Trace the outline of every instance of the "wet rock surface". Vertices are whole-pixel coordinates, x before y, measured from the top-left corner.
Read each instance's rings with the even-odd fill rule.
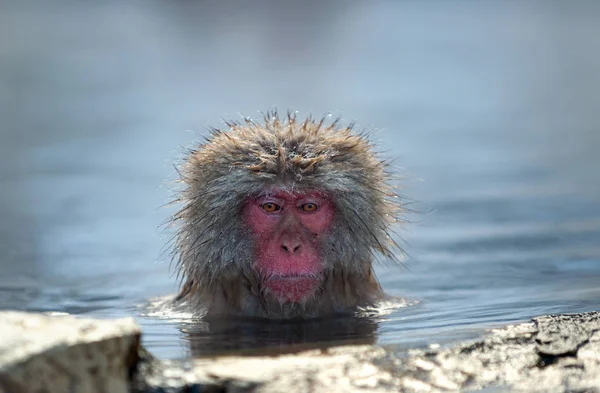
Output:
[[[225,357],[163,362],[146,357],[141,363],[133,388],[137,392],[194,392],[198,391],[223,392],[344,392],[355,391],[376,392],[393,391],[416,392],[437,392],[462,390],[545,392],[600,392],[600,313],[579,314],[538,317],[531,322],[495,330],[481,341],[459,345],[452,348],[411,351],[407,353],[397,353],[393,349],[368,346],[338,347],[327,350],[317,350],[275,357]]]
[[[531,322],[494,330],[481,340],[446,348],[397,352],[393,348],[368,345],[334,347],[276,356],[228,356],[170,361],[156,360],[140,346],[140,330],[132,319],[112,321],[87,320],[66,316],[53,317],[37,314],[14,312],[0,312],[0,393],[57,392],[282,392],[443,392],[447,391],[600,392],[600,313],[592,313],[537,317]]]
[[[101,320],[81,319],[69,316],[57,316],[9,311],[0,313],[0,393],[59,392],[109,392],[113,393],[128,392],[130,388],[130,378],[138,362],[140,335],[140,329],[132,319],[105,321]]]

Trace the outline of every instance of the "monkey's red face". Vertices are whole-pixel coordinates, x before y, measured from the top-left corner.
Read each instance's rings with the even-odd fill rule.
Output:
[[[251,198],[247,201],[245,218],[255,240],[257,254],[255,266],[261,277],[264,285],[280,302],[303,302],[313,294],[323,279],[323,264],[319,249],[320,239],[328,234],[333,220],[333,205],[327,197],[317,192],[288,192],[275,189],[266,196]]]

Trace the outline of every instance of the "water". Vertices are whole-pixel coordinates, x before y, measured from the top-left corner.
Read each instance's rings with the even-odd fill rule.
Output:
[[[600,310],[600,51],[600,5],[595,2],[395,2],[306,2],[291,6],[279,2],[230,5],[182,1],[162,2],[1,2],[0,16],[0,309],[62,312],[100,318],[134,316],[143,327],[145,344],[157,357],[174,358],[218,352],[253,353],[268,351],[286,352],[341,343],[378,343],[404,349],[479,337],[488,328],[521,321],[540,314]],[[172,234],[159,228],[174,210],[164,207],[176,176],[173,164],[208,125],[220,125],[220,116],[254,115],[275,105],[320,114],[330,110],[377,132],[375,137],[387,156],[396,158],[405,196],[411,203],[410,223],[399,231],[408,254],[405,266],[378,266],[377,272],[386,292],[418,303],[375,318],[302,324],[243,322],[209,325],[175,313],[144,317],[147,300],[176,292],[177,284],[169,268],[168,253],[161,249]]]

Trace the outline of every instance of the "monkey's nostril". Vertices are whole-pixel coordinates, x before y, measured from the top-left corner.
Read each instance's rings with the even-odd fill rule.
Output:
[[[290,245],[282,244],[281,247],[284,251],[286,253],[290,253],[292,254],[298,252],[301,246],[301,244],[293,245],[295,244]]]

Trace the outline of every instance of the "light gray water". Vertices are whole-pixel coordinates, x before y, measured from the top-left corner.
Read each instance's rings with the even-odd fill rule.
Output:
[[[93,317],[135,317],[143,327],[145,345],[158,357],[171,358],[227,351],[250,353],[274,346],[282,352],[319,343],[379,342],[402,349],[477,337],[490,328],[544,314],[600,310],[600,2],[413,1],[333,2],[218,2],[190,1],[0,2],[0,309],[64,312]],[[177,285],[162,247],[173,234],[158,228],[175,210],[160,207],[170,199],[169,183],[177,178],[173,165],[208,126],[219,126],[221,117],[253,116],[274,106],[319,114],[329,111],[376,131],[376,139],[387,156],[397,158],[404,194],[418,213],[408,215],[411,223],[400,231],[409,255],[404,266],[379,266],[377,275],[387,292],[419,303],[374,319],[263,325],[246,321],[211,326],[176,315],[143,316],[148,299],[176,292]]]

